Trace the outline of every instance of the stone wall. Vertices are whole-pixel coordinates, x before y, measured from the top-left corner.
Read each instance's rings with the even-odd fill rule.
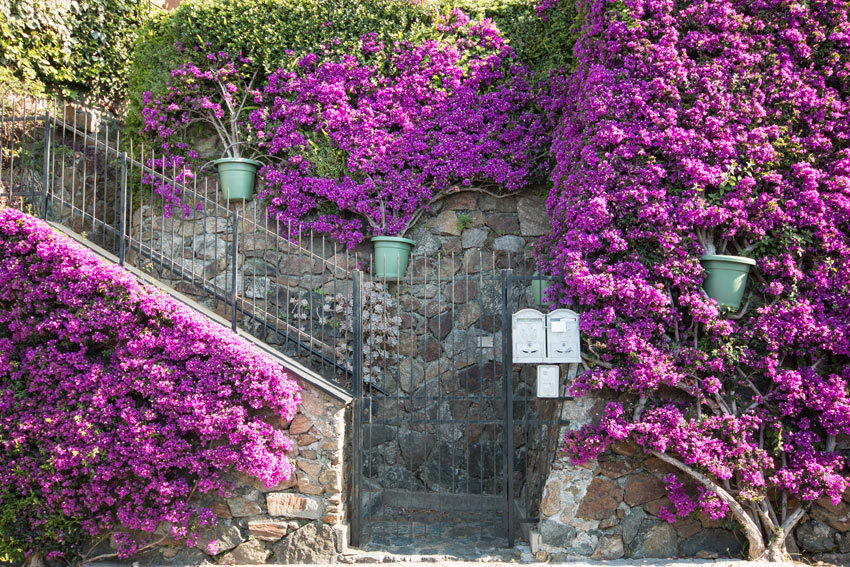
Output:
[[[498,282],[451,284],[452,278],[467,280],[485,272],[509,267],[523,274],[533,271],[532,246],[549,229],[542,194],[532,191],[502,199],[481,193],[459,193],[437,202],[408,235],[417,242],[410,270],[416,285],[400,289],[389,285],[404,310],[397,352],[405,370],[389,372],[383,387],[390,393],[413,397],[436,384],[449,389],[472,383],[483,392],[501,374],[501,324]],[[743,540],[721,523],[700,515],[670,524],[657,518],[658,509],[668,503],[661,478],[671,470],[657,459],[642,459],[633,448],[621,445],[585,467],[573,467],[559,455],[545,481],[538,528],[540,549],[553,557],[579,556],[600,559],[685,556],[716,557],[741,555]],[[346,407],[304,382],[304,405],[289,429],[298,446],[292,454],[299,468],[293,481],[270,491],[249,478],[235,479],[239,486],[230,499],[211,503],[220,519],[215,535],[223,545],[216,561],[237,563],[332,561],[345,544],[347,485],[351,462],[345,431]],[[351,258],[332,247],[314,247],[326,261],[259,237],[248,222],[239,227],[241,236],[237,257],[237,292],[263,312],[278,314],[318,336],[327,334],[330,350],[338,349],[348,339],[321,322],[313,309],[303,320],[291,302],[294,296],[316,306],[326,295],[351,292],[347,269],[367,264],[371,245],[362,245]],[[143,202],[129,222],[140,237],[190,271],[219,284],[228,293],[232,249],[230,212],[237,208],[246,219],[263,219],[256,201],[193,213],[187,218],[164,219]],[[477,448],[478,459],[497,459],[500,437],[480,430],[469,432],[441,431],[445,444],[434,443],[424,452],[418,442],[433,430],[377,428],[369,442],[368,471],[374,489],[388,487],[435,491],[445,483],[429,459],[453,458],[450,447],[461,439]],[[50,187],[67,201],[99,218],[116,219],[118,177],[112,169],[102,174],[103,156],[79,145],[61,154],[66,167],[56,167]],[[825,499],[815,502],[795,532],[796,548],[817,558],[837,562],[850,560],[850,496],[836,507]],[[172,270],[149,264],[150,273],[229,318],[227,303],[212,298],[175,276]],[[383,403],[378,409],[384,416],[438,411],[454,416],[470,411],[485,414],[491,409],[458,404],[448,406]],[[109,249],[109,237],[76,212],[76,216],[54,203],[52,220],[60,220]],[[591,419],[602,405],[592,398],[565,402],[562,412],[575,428]],[[316,360],[275,333],[254,329],[260,337],[308,365]],[[202,551],[164,547],[156,558],[178,562],[206,558]],[[461,480],[487,488],[495,477],[480,474],[485,468],[461,470]],[[492,349],[459,359],[456,350],[473,346],[480,337],[493,339]],[[213,180],[202,196],[215,199],[217,189]],[[526,371],[519,382],[530,388],[534,378]],[[40,187],[41,176],[32,174],[31,185]],[[78,192],[84,184],[87,188],[87,202]],[[327,262],[346,268],[336,273]],[[383,363],[391,368],[398,360]],[[95,187],[100,198],[92,199]]]
[[[729,519],[715,520],[697,512],[672,524],[657,518],[660,507],[673,508],[666,494],[663,477],[677,471],[670,465],[654,457],[647,458],[638,446],[631,444],[615,444],[598,459],[583,466],[573,466],[563,454],[556,457],[546,482],[541,503],[538,529],[540,551],[552,558],[585,557],[596,559],[697,557],[701,558],[744,557],[746,540]],[[788,541],[789,552],[832,563],[850,564],[850,490],[839,505],[835,507],[827,497],[814,502]],[[563,414],[572,427],[579,427],[602,414],[607,400],[591,396],[564,402]],[[691,498],[697,495],[696,485],[679,474]]]
[[[800,550],[808,555],[812,555],[814,559],[837,564],[850,564],[850,491],[846,491],[839,505],[833,505],[829,498],[822,498],[814,502],[801,523],[796,529],[796,545]]]
[[[291,423],[283,425],[296,446],[290,455],[297,469],[290,480],[270,488],[254,478],[242,474],[231,478],[236,487],[228,498],[204,498],[200,503],[211,508],[218,518],[217,526],[204,529],[197,547],[190,548],[172,542],[145,553],[141,561],[152,564],[193,564],[211,560],[222,564],[305,563],[336,563],[340,552],[346,551],[348,536],[345,501],[348,488],[345,469],[346,425],[349,418],[348,404],[323,392],[306,381],[296,378],[302,388],[302,401],[297,414]],[[211,551],[209,543],[214,539],[219,549]]]
[[[672,510],[662,479],[664,475],[673,472],[669,465],[655,458],[642,459],[636,447],[620,446],[598,460],[576,468],[561,458],[556,462],[547,481],[541,506],[541,520],[538,526],[542,550],[557,556],[584,556],[596,559],[696,557],[701,558],[736,557],[742,553],[742,542],[733,532],[723,528],[723,523],[700,514],[671,524],[657,518],[658,511],[663,505]]]

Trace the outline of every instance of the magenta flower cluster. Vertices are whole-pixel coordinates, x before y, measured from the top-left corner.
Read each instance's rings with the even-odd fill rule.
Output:
[[[0,511],[16,510],[17,516],[0,537],[6,549],[37,550],[70,560],[81,551],[73,542],[112,533],[121,558],[133,553],[159,526],[170,526],[169,536],[192,543],[197,540],[196,527],[216,521],[211,511],[199,505],[200,494],[226,494],[230,487],[224,478],[232,471],[243,471],[271,486],[291,477],[294,467],[286,455],[292,444],[279,426],[293,418],[300,400],[299,386],[285,375],[280,366],[227,330],[159,292],[142,287],[132,276],[52,231],[46,224],[12,209],[0,210],[0,450],[4,456],[0,479]],[[55,529],[56,518],[71,530]]]
[[[145,177],[172,207],[181,206],[180,183],[191,183],[199,163],[197,153],[186,144],[187,127],[199,122],[215,129],[228,157],[262,154],[269,164],[262,170],[259,196],[268,203],[270,216],[297,231],[308,230],[329,234],[350,247],[371,235],[402,235],[436,199],[471,187],[513,191],[545,176],[551,127],[547,117],[537,109],[538,86],[490,20],[473,21],[457,9],[438,23],[441,39],[383,45],[374,34],[364,35],[356,52],[336,60],[327,52],[306,54],[287,68],[272,72],[262,93],[255,88],[249,60],[211,52],[205,66],[187,63],[174,70],[166,94],[155,99],[145,93],[144,130],[155,138],[160,156],[148,159],[148,166],[177,181],[176,185],[152,174]]]
[[[373,34],[361,38],[360,54],[322,62],[313,54],[301,58],[298,71],[279,70],[270,77],[264,92],[271,104],[252,113],[251,121],[265,141],[260,145],[279,160],[263,171],[266,186],[261,195],[269,200],[271,214],[284,223],[330,234],[351,246],[369,235],[402,235],[429,204],[447,193],[472,185],[489,185],[510,191],[523,187],[542,174],[541,159],[548,141],[548,127],[533,106],[535,94],[528,70],[520,64],[490,20],[474,22],[457,9],[441,25],[442,41],[402,42],[389,46],[376,42]],[[330,172],[327,164],[329,156],[336,156],[339,168]]]
[[[747,522],[733,504],[751,502],[765,514],[752,516],[752,527],[800,519],[785,497],[807,503],[824,496],[838,502],[848,485],[834,436],[850,433],[850,104],[850,2],[823,0],[813,2],[706,0],[682,3],[669,0],[584,0],[582,10],[586,17],[576,52],[580,67],[563,82],[560,100],[564,114],[553,141],[554,187],[548,201],[553,233],[544,242],[547,270],[565,277],[556,292],[564,303],[581,305],[587,371],[573,387],[576,394],[603,389],[632,395],[610,407],[601,424],[569,433],[566,448],[576,463],[597,457],[611,442],[630,439],[651,453],[667,454],[710,481],[700,498],[702,508],[720,515],[729,505],[739,522]],[[712,253],[749,256],[757,260],[743,306],[737,313],[722,309],[701,290],[705,274],[698,258]],[[693,508],[682,498],[672,498],[676,514]]]

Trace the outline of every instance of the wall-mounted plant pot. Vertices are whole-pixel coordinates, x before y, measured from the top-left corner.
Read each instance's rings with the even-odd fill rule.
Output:
[[[552,304],[548,302],[543,303],[546,291],[554,282],[548,280],[538,279],[534,279],[531,281],[532,297],[535,304],[548,307]],[[536,276],[540,276],[539,272],[535,271],[533,275]]]
[[[223,158],[213,161],[218,170],[221,189],[224,197],[227,201],[240,200],[248,200],[252,199],[257,170],[262,165],[258,161],[245,158]]]
[[[706,276],[703,283],[703,288],[711,299],[715,299],[720,305],[725,306],[733,310],[739,309],[746,286],[749,271],[756,263],[754,259],[740,256],[718,255],[705,255],[699,259],[706,272]]]
[[[400,278],[404,276],[408,265],[410,254],[415,243],[413,240],[401,237],[387,236],[378,236],[370,238],[374,245],[374,254],[376,271],[375,276],[379,278]]]

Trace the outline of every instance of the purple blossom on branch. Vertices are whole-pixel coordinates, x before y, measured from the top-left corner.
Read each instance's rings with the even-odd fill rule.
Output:
[[[545,118],[533,108],[536,94],[528,70],[520,65],[491,21],[471,22],[460,10],[440,24],[445,34],[443,41],[401,42],[389,47],[375,42],[373,34],[362,37],[361,48],[365,64],[352,56],[322,62],[313,54],[301,58],[298,72],[279,70],[270,76],[264,91],[270,103],[251,114],[254,129],[270,134],[259,144],[280,161],[262,171],[266,187],[260,196],[269,199],[271,215],[284,223],[330,234],[351,246],[371,235],[403,235],[435,200],[472,185],[512,191],[525,186],[543,173],[548,131]]]
[[[3,535],[28,554],[36,551],[70,560],[82,553],[85,539],[112,534],[120,557],[127,557],[149,541],[165,535],[192,543],[197,541],[197,528],[216,522],[212,511],[199,504],[199,494],[226,495],[231,488],[225,475],[239,470],[273,486],[291,477],[294,466],[285,454],[293,445],[280,426],[292,419],[300,402],[300,387],[286,376],[279,365],[224,328],[157,291],[141,287],[132,276],[54,232],[44,223],[12,209],[0,210],[0,450],[5,457],[0,473],[0,504],[5,514],[15,509],[14,522]],[[153,534],[161,524],[170,527],[164,533]]]
[[[714,519],[728,514],[743,528],[752,558],[786,559],[785,538],[813,500],[825,498],[837,504],[848,486],[839,438],[850,431],[850,82],[850,3],[837,0],[810,2],[708,0],[695,2],[584,0],[582,10],[586,17],[576,51],[579,69],[561,82],[551,104],[564,112],[553,143],[554,187],[547,202],[553,231],[542,243],[547,271],[565,276],[555,293],[564,303],[580,305],[587,370],[572,387],[576,395],[604,389],[625,396],[608,408],[600,423],[568,433],[565,448],[576,463],[595,458],[612,443],[630,440],[677,467],[680,480],[668,482],[675,511],[665,510],[666,520],[692,509],[676,488],[685,478],[698,485],[697,505]],[[724,311],[700,289],[706,274],[698,259],[703,253],[743,255],[756,259],[745,304],[737,313]]]

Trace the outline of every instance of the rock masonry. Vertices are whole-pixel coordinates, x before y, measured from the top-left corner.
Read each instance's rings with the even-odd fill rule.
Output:
[[[210,503],[219,519],[217,527],[205,533],[197,549],[162,546],[157,552],[162,562],[192,562],[211,558],[202,552],[204,542],[216,539],[220,546],[215,562],[234,564],[335,562],[348,543],[346,507],[350,458],[347,454],[347,406],[304,382],[304,404],[288,429],[297,446],[292,455],[298,470],[291,481],[270,489],[249,478],[235,479],[239,486],[230,498]],[[669,524],[656,516],[661,506],[669,505],[661,478],[672,470],[660,460],[642,458],[636,448],[620,444],[597,461],[576,468],[558,454],[544,485],[538,528],[540,550],[555,558],[580,556],[595,559],[693,557],[736,557],[742,555],[743,539],[726,523],[698,515]],[[443,255],[443,262],[414,261],[410,268],[435,279],[438,271],[471,274],[506,267],[532,272],[531,247],[549,229],[542,195],[524,194],[501,200],[484,194],[461,193],[437,203],[409,235],[417,242],[414,254]],[[421,348],[402,334],[402,352],[424,368],[446,362],[439,343],[449,343],[483,320],[474,298],[487,291],[464,285],[450,291],[425,285],[416,289],[405,308],[412,307],[412,316],[402,324],[416,329],[416,337],[429,332],[438,340]],[[146,228],[143,211],[138,210],[130,222],[150,238],[153,246],[213,281],[226,279],[232,250],[229,235],[232,228],[228,215],[181,220],[152,220]],[[825,498],[815,502],[797,528],[790,548],[829,562],[850,562],[850,497],[835,506]],[[249,233],[237,260],[241,268],[236,289],[251,299],[273,302],[280,293],[281,280],[296,273],[308,283],[327,283],[316,266],[297,265],[279,269],[281,258],[265,254],[264,243],[254,243]],[[382,462],[375,462],[376,478],[420,478],[423,459],[402,453],[401,447],[382,447]],[[72,201],[68,187],[96,174],[92,154],[76,152],[73,163],[57,172],[51,186]],[[108,235],[98,234],[87,222],[54,205],[53,216],[108,248]],[[564,402],[573,427],[588,421],[594,413],[593,399]],[[86,208],[114,216],[116,196],[110,193],[105,200],[91,202]],[[421,386],[414,372],[397,386],[407,393]],[[186,293],[192,290],[162,271],[154,274]],[[433,312],[434,302],[423,301],[438,295],[443,304],[454,307]],[[499,322],[490,331],[500,346]],[[258,214],[253,201],[246,213]]]

